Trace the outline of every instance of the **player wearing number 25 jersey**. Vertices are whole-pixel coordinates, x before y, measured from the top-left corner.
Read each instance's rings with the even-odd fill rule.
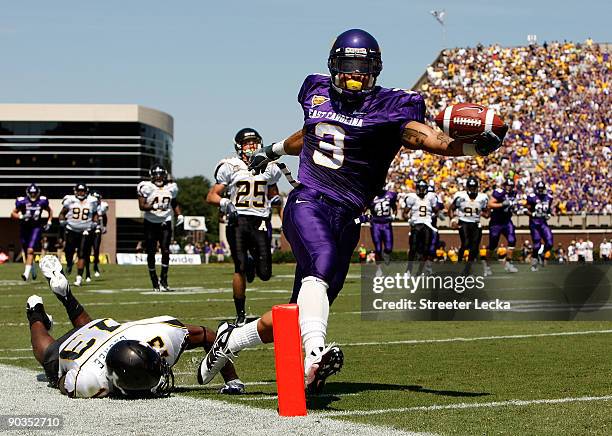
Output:
[[[262,136],[253,128],[243,128],[235,135],[234,144],[236,155],[220,161],[215,172],[216,183],[207,195],[207,201],[211,204],[219,207],[227,217],[226,236],[234,262],[235,270],[232,282],[234,303],[236,310],[236,325],[243,325],[246,321],[246,283],[254,281],[255,273],[263,281],[269,280],[272,275],[270,210],[272,206],[280,206],[281,202],[278,191],[277,184],[282,174],[277,164],[270,164],[262,174],[254,175],[248,170],[247,162],[256,151],[262,147]],[[220,197],[224,192],[228,192],[229,198]]]
[[[137,191],[140,211],[144,211],[144,228],[148,270],[154,291],[170,292],[167,280],[170,257],[170,252],[169,248],[172,237],[172,216],[177,215],[176,225],[180,225],[183,221],[180,207],[177,201],[178,187],[175,183],[168,181],[168,173],[165,168],[160,165],[156,165],[149,170],[150,180],[140,182],[137,187]],[[161,252],[161,274],[159,280],[156,272],[155,257],[158,241]]]
[[[374,198],[369,207],[371,215],[370,225],[371,235],[375,248],[375,252],[377,261],[384,259],[385,263],[389,264],[393,246],[393,236],[392,223],[394,215],[397,210],[397,193],[391,191],[383,190]]]

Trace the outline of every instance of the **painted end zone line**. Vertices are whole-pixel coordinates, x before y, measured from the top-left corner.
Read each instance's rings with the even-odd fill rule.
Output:
[[[351,416],[362,416],[392,413],[397,413],[417,411],[429,411],[444,410],[501,407],[516,406],[523,406],[543,404],[554,404],[574,402],[606,401],[612,400],[612,395],[595,397],[591,396],[583,397],[552,399],[524,400],[511,400],[498,402],[478,403],[463,403],[444,405],[420,406],[401,408],[370,410],[340,411],[334,412],[324,412],[316,413],[318,415],[328,417]],[[315,415],[315,412],[310,414]]]
[[[465,342],[487,340],[512,339],[517,339],[541,337],[562,336],[584,335],[593,334],[607,334],[612,333],[612,330],[608,329],[608,330],[573,331],[574,332],[560,332],[533,334],[510,335],[475,337],[461,337],[438,339],[410,340],[387,341],[377,342],[338,343],[339,346],[365,346],[388,345],[414,344],[433,343],[458,342]]]

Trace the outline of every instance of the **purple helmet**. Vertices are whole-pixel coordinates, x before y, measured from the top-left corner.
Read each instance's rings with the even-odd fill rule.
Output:
[[[538,181],[535,186],[535,191],[537,195],[544,195],[546,192],[546,186],[544,182],[542,181]]]
[[[33,201],[37,199],[40,195],[40,190],[35,183],[33,183],[29,185],[29,186],[26,190],[26,194],[31,201]]]
[[[332,46],[328,61],[328,67],[332,77],[332,87],[345,98],[354,99],[367,95],[374,88],[376,79],[382,70],[381,50],[376,39],[366,31],[359,29],[350,29],[339,35]],[[358,80],[351,75],[362,76],[362,81]]]

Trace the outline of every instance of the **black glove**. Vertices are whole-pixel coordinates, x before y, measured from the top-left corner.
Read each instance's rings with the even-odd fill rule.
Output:
[[[282,206],[283,202],[282,197],[281,199],[280,195],[275,195],[270,201],[270,205],[273,207]]]
[[[275,161],[281,157],[272,151],[272,145],[267,145],[269,146],[264,147],[252,156],[248,166],[248,169],[253,172],[254,175],[260,174],[264,172],[270,162]]]
[[[229,203],[226,207],[225,211],[227,219],[227,223],[231,225],[235,224],[237,220],[238,216],[238,212],[235,205],[233,203]]]
[[[508,129],[505,125],[503,134],[500,139],[496,134],[489,130],[486,130],[475,138],[472,142],[475,146],[475,151],[481,156],[486,156],[490,154],[501,147],[503,140]]]

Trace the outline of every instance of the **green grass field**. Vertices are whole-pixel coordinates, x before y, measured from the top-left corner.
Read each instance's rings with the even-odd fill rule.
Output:
[[[341,344],[345,355],[345,369],[328,381],[326,394],[309,400],[310,413],[405,430],[448,434],[612,434],[612,322],[412,322],[362,321],[360,314],[359,266],[353,266],[344,289],[331,310],[328,339]],[[170,268],[170,284],[178,291],[164,294],[150,292],[146,267],[104,266],[102,278],[73,291],[92,317],[111,317],[120,322],[166,314],[175,316],[183,322],[216,327],[219,320],[233,318],[234,310],[230,287],[232,266],[225,264]],[[24,284],[19,277],[22,265],[0,265],[2,342],[0,346],[0,363],[37,369],[37,365],[29,349],[29,334],[24,307],[28,295],[37,294],[44,298],[47,311],[53,315],[56,323],[53,332],[57,337],[70,328],[64,309],[49,291],[44,279]],[[271,345],[243,351],[236,363],[241,378],[248,384],[248,394],[240,397],[221,397],[214,387],[197,387],[195,372],[203,352],[186,352],[174,369],[180,394],[270,409],[276,408],[273,354]],[[274,265],[274,278],[265,283],[257,281],[247,295],[247,305],[251,314],[261,314],[273,305],[287,302],[292,284],[293,265]]]

